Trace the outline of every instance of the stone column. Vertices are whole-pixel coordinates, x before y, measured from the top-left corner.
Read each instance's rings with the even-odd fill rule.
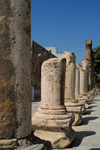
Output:
[[[79,74],[79,79],[77,76],[76,83],[79,81],[79,95],[77,95],[79,96],[75,95],[78,100],[78,102],[82,104],[82,106],[81,113],[84,114],[86,113],[85,102],[86,104],[86,96],[84,96],[80,94],[80,86],[83,86],[83,87],[81,87],[81,88],[86,89],[84,88],[82,88],[85,86],[85,83],[83,81],[84,85],[84,86],[83,85],[80,85],[80,83],[82,79],[82,75],[80,74],[80,70],[83,70],[81,65],[79,64],[77,64],[76,67],[78,68]],[[84,90],[83,89],[83,91],[84,91]],[[85,95],[85,94],[84,93],[84,95]]]
[[[73,124],[73,125],[77,125],[81,123],[82,121],[81,110],[82,106],[80,102],[79,104],[77,99],[75,99],[75,68],[76,70],[75,61],[75,56],[73,52],[64,52],[64,53],[63,57],[66,58],[66,70],[65,85],[65,104],[67,111],[73,113],[75,116],[75,120]]]
[[[86,73],[86,77],[85,82],[86,80],[86,85],[85,92],[88,92],[89,88],[89,63],[88,59],[82,59],[82,63],[83,71],[84,69]]]
[[[76,66],[76,72],[75,85],[75,98],[81,97],[80,96],[80,72],[78,68]]]
[[[31,44],[31,27],[30,6],[30,0],[1,0],[0,3],[0,140],[0,146],[6,148],[6,146],[11,148],[12,146],[16,145],[16,140],[22,138],[23,138],[31,134],[31,50],[30,52]]]
[[[90,39],[86,39],[86,45],[85,43],[86,49],[86,59],[90,60],[89,61],[89,78],[90,76],[89,83],[89,89],[90,91],[93,87],[93,85],[94,81],[93,83],[94,78],[94,74],[93,76],[94,71],[93,60],[92,47],[92,40]]]
[[[81,67],[80,69],[80,95],[85,95],[85,69],[84,71]]]
[[[87,76],[86,71],[81,68],[79,69],[80,71],[80,98],[78,98],[78,101],[84,104],[85,105],[85,109],[83,106],[82,113],[83,114],[87,113],[86,112],[86,108],[88,108],[88,103],[87,105],[88,97],[86,91],[86,80],[87,82],[86,77],[87,77],[86,74]]]
[[[47,140],[51,142],[54,149],[55,148],[58,146],[63,147],[68,147],[73,140],[75,135],[74,131],[72,129],[72,124],[74,120],[72,114],[68,113],[66,113],[66,110],[64,104],[64,91],[65,75],[66,63],[64,58],[58,59],[60,58],[53,58],[43,62],[41,72],[41,104],[39,108],[38,107],[38,112],[35,113],[32,119],[32,126],[34,130],[35,130],[34,135],[44,140]]]

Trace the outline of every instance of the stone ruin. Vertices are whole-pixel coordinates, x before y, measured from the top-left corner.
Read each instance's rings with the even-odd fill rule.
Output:
[[[58,59],[60,58],[53,58],[55,59],[50,59],[46,61],[42,64],[41,79],[41,104],[39,108],[38,107],[38,112],[35,113],[32,119],[32,127],[34,131],[35,129],[34,135],[37,136],[42,139],[47,140],[52,142],[53,148],[56,148],[57,146],[62,147],[68,147],[74,139],[75,135],[75,133],[73,129],[72,128],[72,124],[74,120],[74,116],[70,113],[66,112],[66,109],[64,103],[64,92],[65,78],[66,62],[64,58]]]
[[[69,146],[74,139],[75,135],[75,132],[72,128],[72,124],[79,124],[82,120],[80,112],[82,105],[75,97],[74,88],[75,90],[75,57],[73,53],[67,53],[66,62],[64,58],[58,59],[57,58],[48,60],[43,63],[42,68],[42,95],[41,104],[38,110],[32,119],[32,124],[31,121],[31,50],[31,27],[30,6],[31,0],[6,0],[8,1],[1,0],[0,3],[0,28],[1,26],[0,35],[0,61],[1,59],[0,68],[0,149],[13,148],[24,145],[24,148],[34,143],[34,138],[32,131],[32,127],[35,131],[34,134],[42,139],[51,141],[54,148],[58,146],[63,147]],[[90,40],[86,40],[87,53],[90,54],[89,61],[89,88],[90,92],[88,92],[88,84],[87,86],[87,90],[82,93],[83,89],[80,90],[80,94],[83,96],[87,96],[83,94],[83,93],[87,93],[88,98],[89,97],[93,96],[94,90],[92,90],[93,87],[92,83],[93,79],[93,66],[91,69],[91,44]],[[66,83],[65,80],[65,71],[66,73]],[[67,86],[70,89],[67,92]],[[65,92],[65,99],[64,96],[64,90]],[[75,116],[75,122],[74,118],[73,113]]]
[[[66,70],[65,85],[65,105],[68,112],[73,113],[75,117],[75,122],[74,120],[73,125],[78,125],[82,122],[82,118],[81,114],[82,104],[77,101],[79,100],[75,99],[75,68],[76,70],[75,61],[75,56],[73,52],[64,52],[64,53],[63,57],[66,58]]]
[[[94,87],[94,65],[93,58],[92,45],[92,40],[90,39],[86,39],[86,45],[85,43],[86,49],[86,59],[88,59],[89,63],[89,88],[88,86],[89,90],[89,91],[93,89]]]

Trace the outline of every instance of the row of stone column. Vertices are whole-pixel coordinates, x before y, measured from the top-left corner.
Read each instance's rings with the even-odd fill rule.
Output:
[[[35,131],[35,135],[43,139],[51,141],[54,148],[58,146],[63,147],[67,147],[73,141],[75,136],[75,132],[72,128],[72,124],[78,124],[82,122],[81,112],[83,105],[75,96],[75,55],[72,53],[67,53],[60,59],[51,59],[43,63],[42,68],[42,74],[41,81],[42,79],[41,88],[41,104],[38,110],[35,114],[32,120],[32,126],[31,125],[31,51],[30,53],[31,45],[31,27],[30,6],[31,0],[0,0],[0,148],[15,148],[21,144],[17,141],[30,135],[32,131],[32,127]]]
[[[32,119],[32,126],[35,131],[34,134],[38,137],[45,140],[51,141],[53,147],[56,148],[57,146],[62,147],[68,147],[74,139],[75,135],[75,131],[72,129],[72,125],[79,125],[82,121],[82,114],[86,112],[86,108],[88,108],[88,104],[87,104],[89,96],[87,93],[88,91],[88,77],[89,79],[88,70],[88,61],[87,59],[83,59],[82,67],[78,65],[76,67],[75,60],[75,56],[73,52],[64,52],[64,54],[62,58],[58,58],[50,59],[46,61],[42,64],[41,79],[41,104],[39,108],[38,107],[38,112],[35,113]]]

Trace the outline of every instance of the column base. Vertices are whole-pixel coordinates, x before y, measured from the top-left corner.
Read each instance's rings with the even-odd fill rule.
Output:
[[[64,111],[56,110],[56,114],[50,114],[50,112],[54,112],[55,113],[53,109],[53,111],[51,110],[46,110],[46,114],[45,112],[44,114],[45,110],[44,110],[40,108],[38,110],[40,111],[36,112],[32,118],[32,127],[34,131],[34,135],[42,139],[48,141],[46,140],[50,141],[53,147],[54,148],[61,147],[65,148],[63,147],[68,147],[74,139],[75,135],[75,131],[72,128],[72,124],[74,121],[75,117],[70,113],[67,113],[66,110],[64,115],[63,112]],[[57,113],[60,112],[61,114]]]
[[[78,102],[82,104],[83,104],[82,109],[82,113],[83,115],[83,111],[85,114],[87,107],[88,109],[88,103],[86,99],[82,97],[83,98],[78,98]],[[84,109],[85,109],[86,110],[84,110]]]
[[[10,149],[15,148],[17,147],[17,139],[4,139],[0,140],[0,149],[9,149],[12,148]]]
[[[69,102],[65,103],[66,108],[68,112],[72,113],[75,117],[75,119],[72,125],[75,125],[73,126],[78,125],[82,123],[82,114],[81,116],[82,104],[80,103],[74,103]]]
[[[76,126],[82,123],[82,117],[81,113],[73,113],[75,117],[75,120],[72,125],[75,126]]]
[[[59,132],[49,131],[39,130],[35,130],[34,135],[44,140],[50,141],[52,143],[52,147],[55,148],[60,147],[58,148],[63,148],[67,147],[71,144],[75,137],[75,131],[71,128],[69,132],[68,131],[66,132]]]

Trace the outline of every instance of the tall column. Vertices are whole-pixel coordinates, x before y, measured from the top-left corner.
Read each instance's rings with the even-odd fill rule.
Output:
[[[85,92],[88,92],[89,88],[89,63],[88,59],[82,59],[82,66],[84,71],[85,69],[86,74],[85,81],[86,81],[86,85]]]
[[[78,101],[76,100],[75,99],[75,57],[74,53],[70,52],[63,52],[65,53],[66,61],[66,71],[65,86],[65,102],[70,101],[68,100],[74,101]]]
[[[94,74],[93,76],[94,71],[93,60],[92,47],[92,40],[90,39],[86,39],[86,45],[85,43],[86,49],[86,59],[90,60],[89,61],[89,79],[90,77],[89,82],[89,89],[90,91],[93,87],[94,79]]]
[[[68,147],[73,140],[74,139],[75,133],[72,128],[73,118],[72,114],[66,113],[66,110],[64,104],[64,91],[65,75],[66,63],[64,58],[58,59],[60,58],[53,58],[43,62],[41,70],[41,104],[39,108],[38,107],[38,112],[35,113],[32,119],[32,126],[34,130],[35,130],[34,135],[44,140],[47,140],[51,142],[54,149],[55,148],[58,146],[63,147]]]
[[[31,50],[30,52],[31,44],[31,27],[30,6],[30,0],[0,0],[0,140],[1,138],[0,143],[2,146],[3,142],[7,145],[11,147],[12,143],[17,140],[13,140],[11,139],[16,139],[23,138],[31,134]],[[8,140],[10,139],[11,141]]]
[[[66,70],[65,85],[65,104],[67,111],[73,113],[75,116],[75,120],[73,124],[74,125],[79,125],[82,121],[81,110],[82,106],[80,102],[79,104],[77,99],[75,99],[75,72],[76,68],[75,63],[75,56],[73,52],[64,52],[64,55],[62,57],[66,58]]]
[[[85,93],[86,86],[86,82],[85,77],[86,79],[86,72],[82,69],[82,65],[81,67],[78,63],[76,66],[79,70],[78,69],[79,73],[79,79],[77,76],[76,83],[79,81],[79,87],[78,85],[79,89],[79,95],[76,95],[79,103],[83,104],[82,107],[81,113],[84,114],[86,113],[86,108],[88,108],[88,105],[86,104],[87,98],[86,91]]]
[[[75,98],[81,97],[79,96],[80,94],[80,72],[78,68],[76,66],[76,72],[75,85]]]
[[[85,95],[85,70],[84,70],[80,68],[80,95]]]

